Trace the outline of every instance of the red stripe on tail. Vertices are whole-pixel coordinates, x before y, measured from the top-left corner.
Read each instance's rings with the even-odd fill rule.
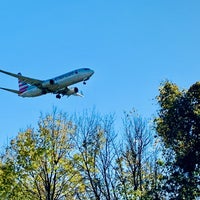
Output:
[[[20,94],[26,91],[27,91],[28,87],[28,84],[25,82],[19,79],[18,80],[19,88],[19,92]],[[18,75],[21,75],[21,73],[18,73]]]

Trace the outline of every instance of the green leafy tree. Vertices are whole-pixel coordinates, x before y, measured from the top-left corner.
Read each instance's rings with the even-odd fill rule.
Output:
[[[193,199],[200,195],[199,191],[200,171],[199,166],[200,168],[200,81],[194,84],[187,90],[180,91],[177,85],[168,81],[167,81],[162,84],[159,91],[160,93],[157,98],[160,106],[158,116],[155,121],[156,123],[156,129],[164,144],[166,148],[165,154],[166,162],[166,180],[165,189],[171,197],[173,199]]]
[[[20,185],[17,181],[17,175],[15,172],[13,163],[11,160],[7,160],[6,163],[1,163],[0,166],[0,198],[3,199],[27,200],[32,200],[32,198],[28,196],[25,192],[21,190],[21,183]]]
[[[30,128],[23,132],[19,133],[17,137],[11,141],[10,145],[7,149],[6,153],[3,158],[1,166],[1,185],[2,191],[6,191],[7,195],[7,199],[21,199],[21,196],[25,196],[28,199],[51,200],[68,199],[74,199],[77,191],[81,194],[84,190],[84,187],[81,183],[81,176],[78,171],[74,170],[72,157],[71,155],[74,149],[74,145],[71,139],[76,129],[74,128],[70,120],[69,122],[63,113],[58,114],[54,111],[52,115],[41,116],[41,117],[38,123],[38,129],[36,132],[34,129]],[[5,192],[0,192],[1,198],[5,198]],[[2,188],[4,184],[7,188]],[[9,183],[13,182],[13,184]]]

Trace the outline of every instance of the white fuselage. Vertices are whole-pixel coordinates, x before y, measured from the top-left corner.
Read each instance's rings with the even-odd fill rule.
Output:
[[[19,96],[24,97],[34,97],[39,96],[43,94],[50,93],[57,93],[61,90],[63,89],[63,90],[69,86],[79,82],[88,80],[92,75],[94,72],[94,71],[88,68],[83,68],[75,70],[64,74],[51,79],[46,80],[42,82],[42,86],[39,86],[29,85],[27,90],[24,92],[19,94]]]

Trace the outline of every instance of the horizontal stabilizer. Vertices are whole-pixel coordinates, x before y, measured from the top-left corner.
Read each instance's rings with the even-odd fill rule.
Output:
[[[0,89],[4,90],[18,94],[19,94],[19,91],[12,89],[4,88],[0,87]]]

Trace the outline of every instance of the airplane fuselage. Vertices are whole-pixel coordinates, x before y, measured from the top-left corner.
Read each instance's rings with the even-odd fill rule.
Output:
[[[24,97],[34,97],[42,95],[48,93],[57,93],[57,91],[64,89],[62,88],[67,88],[67,87],[76,83],[88,80],[92,75],[94,72],[94,71],[88,68],[83,68],[75,70],[72,71],[56,77],[54,78],[43,81],[41,89],[39,86],[29,85],[28,89],[24,92],[19,94],[19,96]]]

